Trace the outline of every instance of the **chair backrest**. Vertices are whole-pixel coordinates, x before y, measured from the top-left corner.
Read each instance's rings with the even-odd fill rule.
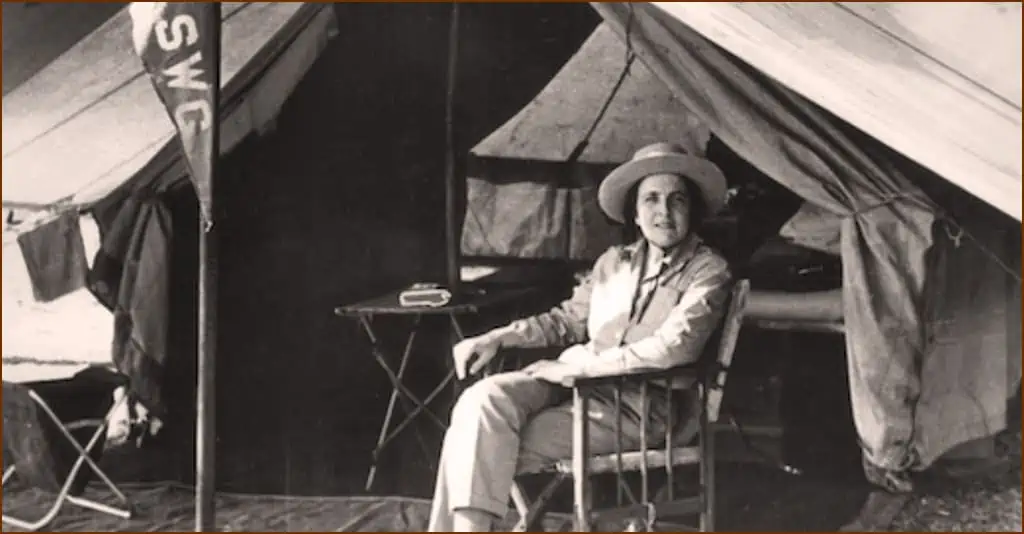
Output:
[[[717,339],[717,343],[709,343],[708,348],[714,351],[710,354],[706,353],[704,357],[713,358],[709,360],[705,382],[706,407],[707,417],[710,422],[715,422],[718,418],[728,371],[732,361],[745,311],[751,283],[746,279],[739,279],[734,285],[728,301],[728,306],[720,327],[711,341]]]

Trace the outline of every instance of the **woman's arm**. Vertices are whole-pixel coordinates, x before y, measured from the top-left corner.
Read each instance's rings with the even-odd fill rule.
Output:
[[[574,288],[572,296],[547,312],[514,321],[508,325],[491,330],[496,337],[504,347],[537,348],[563,346],[583,342],[587,337],[586,328],[592,288],[592,275],[588,273],[584,279]]]
[[[505,326],[494,329],[487,334],[494,341],[506,347],[527,348],[561,347],[584,342],[588,339],[587,324],[589,315],[594,273],[599,272],[599,268],[614,252],[614,247],[602,255],[595,263],[594,267],[580,282],[574,289],[571,296],[549,311],[515,321]]]

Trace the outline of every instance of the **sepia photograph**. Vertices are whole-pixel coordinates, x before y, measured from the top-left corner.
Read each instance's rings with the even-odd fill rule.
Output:
[[[1021,408],[1022,34],[1021,2],[6,2],[2,2],[2,268],[3,532],[658,532],[1020,532],[1022,528]]]

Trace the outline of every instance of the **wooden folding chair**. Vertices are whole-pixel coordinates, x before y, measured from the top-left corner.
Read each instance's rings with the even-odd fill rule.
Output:
[[[518,482],[513,488],[512,499],[520,517],[514,531],[536,531],[556,489],[570,477],[573,481],[574,532],[590,531],[594,524],[627,524],[633,530],[653,531],[656,524],[666,517],[699,516],[699,525],[695,528],[672,522],[671,531],[714,531],[715,507],[713,424],[717,421],[728,369],[732,360],[749,291],[749,280],[740,280],[734,286],[722,324],[708,344],[698,364],[665,370],[567,380],[565,386],[573,388],[573,453],[571,458],[557,462],[549,472],[553,477],[531,504]],[[672,412],[665,434],[663,447],[649,448],[644,438],[638,451],[623,451],[620,443],[617,453],[595,456],[588,452],[588,404],[592,389],[597,386],[615,384],[620,394],[625,385],[640,385],[643,396],[651,385],[662,386],[671,393],[670,382],[681,377],[692,377],[697,385],[693,414],[681,418]],[[616,479],[616,507],[599,510],[593,507],[591,475],[614,474]],[[676,467],[698,466],[699,480],[696,495],[676,497]],[[657,492],[652,491],[650,472],[657,469],[665,472],[665,482]],[[639,473],[641,485],[638,499],[625,478],[626,473]],[[680,403],[669,401],[674,412]],[[642,420],[641,434],[647,435]],[[676,391],[675,395],[683,395],[689,392]],[[674,429],[673,420],[681,423]]]
[[[129,500],[97,464],[105,442],[107,428],[115,411],[127,398],[126,394],[114,400],[114,391],[124,385],[124,377],[103,368],[88,368],[69,379],[19,384],[4,382],[4,454],[10,454],[13,460],[3,473],[2,485],[6,487],[16,473],[28,484],[57,494],[48,510],[37,520],[28,520],[8,514],[8,506],[4,507],[2,518],[3,524],[34,531],[42,529],[56,517],[65,502],[126,519],[131,518],[132,510]],[[119,508],[82,497],[91,474],[99,478],[120,502]]]

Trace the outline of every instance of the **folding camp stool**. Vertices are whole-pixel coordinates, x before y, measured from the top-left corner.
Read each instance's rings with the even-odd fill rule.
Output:
[[[56,517],[65,502],[125,519],[132,517],[132,507],[128,498],[95,462],[105,443],[106,431],[115,412],[129,395],[121,395],[115,400],[114,391],[127,384],[123,376],[102,367],[90,367],[68,379],[19,384],[4,382],[4,451],[13,457],[11,465],[4,470],[2,482],[5,487],[16,473],[31,485],[57,491],[56,497],[47,512],[37,520],[28,520],[8,515],[6,505],[2,517],[2,523],[33,531],[44,528]],[[108,487],[120,503],[119,508],[82,497],[90,470]],[[55,410],[50,403],[58,403],[54,396],[66,396],[61,403],[66,405]],[[61,417],[59,411],[74,412]],[[63,473],[69,461],[71,466]]]
[[[673,531],[714,531],[715,509],[714,428],[723,396],[726,376],[734,354],[749,290],[749,280],[739,280],[733,288],[723,320],[697,364],[659,371],[640,372],[618,375],[569,379],[562,384],[573,389],[573,457],[558,462],[543,473],[551,475],[552,479],[531,504],[519,483],[513,486],[512,499],[519,515],[514,531],[536,531],[557,488],[568,479],[573,479],[573,531],[589,532],[597,522],[626,522],[630,530],[652,531],[665,517],[680,517],[697,514],[699,525],[693,528],[678,523],[664,524]],[[683,377],[692,378],[697,386],[696,402],[689,405],[690,409],[683,418],[670,413],[663,447],[649,448],[646,443],[645,421],[641,421],[641,445],[639,451],[622,451],[621,440],[616,454],[591,455],[588,450],[588,401],[592,387],[613,384],[618,386],[616,400],[620,400],[621,386],[638,383],[644,396],[650,386],[663,386],[670,392],[672,381]],[[616,477],[617,507],[597,511],[593,506],[590,476],[613,473]],[[675,467],[698,466],[699,483],[697,496],[676,497]],[[649,470],[664,469],[667,482],[656,492],[650,490]],[[642,483],[638,499],[623,476],[631,472],[639,472]],[[617,406],[617,425],[621,423],[621,406]],[[673,420],[683,423],[675,429]],[[696,446],[690,444],[696,438]]]

